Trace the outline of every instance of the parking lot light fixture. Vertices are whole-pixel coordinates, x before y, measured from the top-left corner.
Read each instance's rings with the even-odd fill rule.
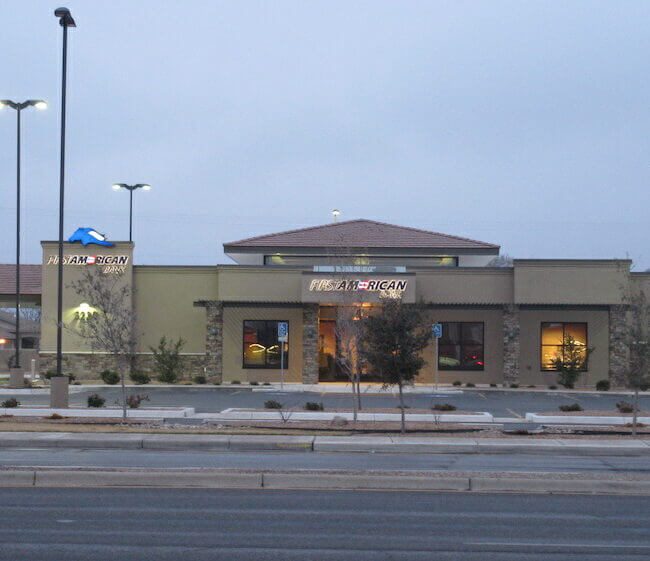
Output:
[[[146,191],[150,191],[152,187],[148,184],[140,183],[131,185],[123,183],[116,183],[112,185],[112,189],[116,191],[123,189],[129,191],[130,202],[129,205],[129,242],[132,242],[132,232],[133,210],[133,192],[139,189]]]
[[[21,246],[20,242],[21,226],[21,116],[22,110],[32,107],[40,110],[47,108],[47,103],[42,100],[27,100],[22,102],[18,102],[11,100],[0,100],[0,108],[10,108],[15,110],[17,117],[16,140],[16,260],[15,283],[15,312],[16,316],[15,325],[15,355],[13,367],[20,368],[21,335],[20,332],[20,306],[21,302],[20,283],[20,262]]]

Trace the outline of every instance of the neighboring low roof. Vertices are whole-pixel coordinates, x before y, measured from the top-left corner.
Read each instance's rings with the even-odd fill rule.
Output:
[[[224,244],[224,250],[231,253],[258,248],[328,248],[345,246],[355,248],[427,249],[438,250],[452,250],[464,249],[493,250],[498,251],[500,246],[471,239],[420,229],[395,225],[371,220],[358,219],[253,237]]]
[[[21,273],[20,286],[22,295],[40,295],[42,287],[41,265],[31,265],[21,265],[20,269]],[[15,294],[16,282],[16,266],[13,264],[0,264],[0,294]]]

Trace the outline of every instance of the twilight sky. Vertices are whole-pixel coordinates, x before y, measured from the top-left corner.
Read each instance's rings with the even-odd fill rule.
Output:
[[[224,261],[221,244],[238,238],[330,222],[332,207],[342,209],[341,219],[368,218],[501,243],[503,251],[515,257],[608,258],[630,256],[639,270],[650,268],[650,1],[528,1],[251,1],[79,0],[66,2],[79,26],[69,34],[66,236],[79,226],[92,226],[115,240],[128,238],[128,193],[111,191],[112,182],[151,182],[153,191],[135,193],[134,237],[138,264],[211,264]],[[41,0],[23,0],[4,11],[0,45],[0,98],[49,100],[50,109],[23,113],[23,262],[40,262],[40,240],[57,238],[61,31],[52,12],[59,4]],[[15,248],[15,112],[0,110],[0,262],[13,262]]]

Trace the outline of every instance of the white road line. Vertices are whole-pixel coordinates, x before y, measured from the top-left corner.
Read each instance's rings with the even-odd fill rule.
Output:
[[[464,542],[464,545],[479,546],[493,546],[511,548],[517,547],[536,548],[546,548],[550,547],[555,548],[567,548],[571,549],[576,548],[603,549],[639,549],[650,550],[650,545],[617,545],[599,544],[577,543],[561,543],[527,542]]]
[[[524,419],[524,417],[520,415],[516,412],[511,409],[507,408],[505,409],[516,417],[520,419]]]
[[[481,393],[477,392],[477,396],[478,395],[484,399],[487,399],[485,395]]]

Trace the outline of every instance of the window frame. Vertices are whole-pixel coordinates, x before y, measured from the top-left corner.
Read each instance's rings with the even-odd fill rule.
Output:
[[[463,349],[465,345],[462,340],[462,324],[477,324],[481,325],[482,331],[481,344],[483,360],[483,365],[476,367],[467,367],[460,364],[457,366],[440,365],[441,354],[440,356],[440,339],[438,339],[436,352],[437,367],[438,371],[452,371],[475,372],[481,372],[485,371],[486,364],[485,355],[485,321],[440,321],[443,325],[443,333],[444,335],[445,324],[458,324],[460,337],[457,345],[459,346],[461,360],[463,355]]]
[[[585,350],[589,349],[589,335],[588,322],[584,321],[545,321],[540,322],[539,341],[540,372],[559,372],[558,368],[550,367],[546,367],[544,363],[544,347],[562,347],[562,352],[564,352],[564,339],[566,335],[566,325],[584,325],[585,337]],[[562,324],[562,344],[558,345],[546,344],[543,343],[543,333],[545,325],[551,325],[554,324]],[[584,362],[584,367],[578,370],[580,372],[589,372],[589,354],[588,352]]]
[[[267,359],[267,352],[265,351],[265,365],[246,365],[246,343],[245,338],[246,322],[261,322],[275,324],[276,341],[278,345],[282,345],[277,339],[277,325],[282,322],[287,323],[290,331],[290,324],[289,320],[281,319],[244,319],[242,322],[242,369],[280,370],[281,370],[280,365],[269,365]],[[287,370],[289,366],[289,354],[288,343],[286,343],[284,352],[285,356],[284,365],[283,363],[284,370]],[[282,355],[282,350],[280,354]]]

